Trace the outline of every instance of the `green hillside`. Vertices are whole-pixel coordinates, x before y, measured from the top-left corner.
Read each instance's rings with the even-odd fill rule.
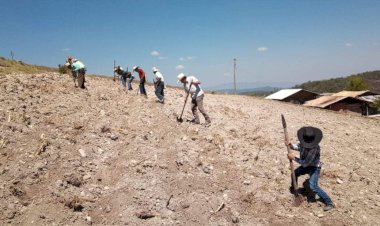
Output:
[[[366,72],[358,74],[347,76],[349,77],[342,77],[325,80],[315,81],[311,81],[297,85],[293,88],[300,88],[311,91],[319,93],[328,93],[337,92],[341,91],[345,89],[348,81],[354,76],[358,76],[362,78],[368,84],[369,90],[380,93],[380,71],[373,71],[369,72]]]
[[[11,60],[7,59],[3,57],[0,57],[0,75],[10,74],[15,73],[25,73],[32,74],[46,72],[58,72],[58,68],[53,68],[42,66],[33,65],[27,64],[21,61]]]

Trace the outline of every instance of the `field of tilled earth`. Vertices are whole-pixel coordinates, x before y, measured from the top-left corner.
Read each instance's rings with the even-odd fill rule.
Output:
[[[185,121],[191,119],[190,103],[186,106],[184,116],[185,122],[179,124],[175,119],[181,111],[185,97],[184,90],[168,87],[166,91],[166,101],[163,105],[156,102],[152,85],[147,87],[148,98],[137,95],[135,91],[126,93],[111,79],[96,77],[87,77],[86,90],[76,88],[68,75],[48,73],[36,75],[18,74],[0,76],[0,225],[340,225],[378,225],[380,212],[380,120],[349,113],[338,113],[252,97],[214,94],[206,94],[204,104],[212,119],[212,126],[194,125]],[[280,114],[285,114],[291,139],[295,143],[298,128],[307,125],[320,127],[325,135],[321,143],[323,167],[319,184],[332,197],[337,209],[323,213],[323,205],[318,198],[309,193],[300,207],[293,207],[293,195],[289,192],[290,174]],[[303,176],[299,180],[300,187],[309,176]]]

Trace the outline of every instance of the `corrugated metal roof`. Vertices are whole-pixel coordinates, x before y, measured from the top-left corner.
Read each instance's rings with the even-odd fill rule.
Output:
[[[349,97],[335,96],[322,96],[316,99],[305,102],[304,106],[316,107],[323,108],[324,108],[330,105],[340,101],[341,100],[348,98]]]
[[[346,96],[322,96],[316,99],[305,102],[304,106],[317,107],[321,108],[325,108],[331,105],[340,101],[348,98],[353,99],[364,102],[370,102],[362,98],[358,98]]]
[[[359,98],[369,102],[373,102],[378,98],[380,98],[380,95],[370,95],[368,96],[363,96],[359,97]]]
[[[373,93],[368,90],[364,90],[366,91],[343,91],[333,94],[333,96],[341,96],[352,97],[356,97],[361,96],[367,93],[371,93]],[[368,94],[370,95],[372,94]]]
[[[280,100],[282,100],[302,90],[303,89],[283,89],[266,97],[265,99]]]

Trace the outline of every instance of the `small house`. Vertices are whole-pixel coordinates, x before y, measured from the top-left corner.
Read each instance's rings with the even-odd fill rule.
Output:
[[[301,89],[283,89],[270,95],[265,98],[266,99],[277,100],[281,101],[294,103],[298,104],[302,104],[306,102],[307,101],[315,99],[315,98],[319,95],[316,93]]]
[[[369,102],[364,99],[348,96],[338,96],[333,95],[329,96],[322,96],[314,100],[307,101],[304,105],[305,106],[315,107],[319,108],[328,109],[336,111],[348,111],[360,113],[363,115],[368,115]]]

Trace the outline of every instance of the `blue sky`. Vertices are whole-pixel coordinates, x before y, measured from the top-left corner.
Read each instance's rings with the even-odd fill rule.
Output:
[[[156,66],[161,70],[169,84],[176,84],[176,75],[181,72],[197,76],[206,87],[233,82],[233,58],[237,58],[237,79],[239,83],[277,82],[281,81],[296,83],[348,75],[361,72],[380,69],[380,1],[376,0],[351,1],[347,0],[260,0],[112,0],[107,1],[85,0],[0,0],[0,55],[8,58],[13,50],[15,58],[29,63],[52,66],[64,63],[66,56],[72,55],[86,63],[89,73],[112,75],[113,59],[124,68],[140,65],[152,79],[151,67]]]

